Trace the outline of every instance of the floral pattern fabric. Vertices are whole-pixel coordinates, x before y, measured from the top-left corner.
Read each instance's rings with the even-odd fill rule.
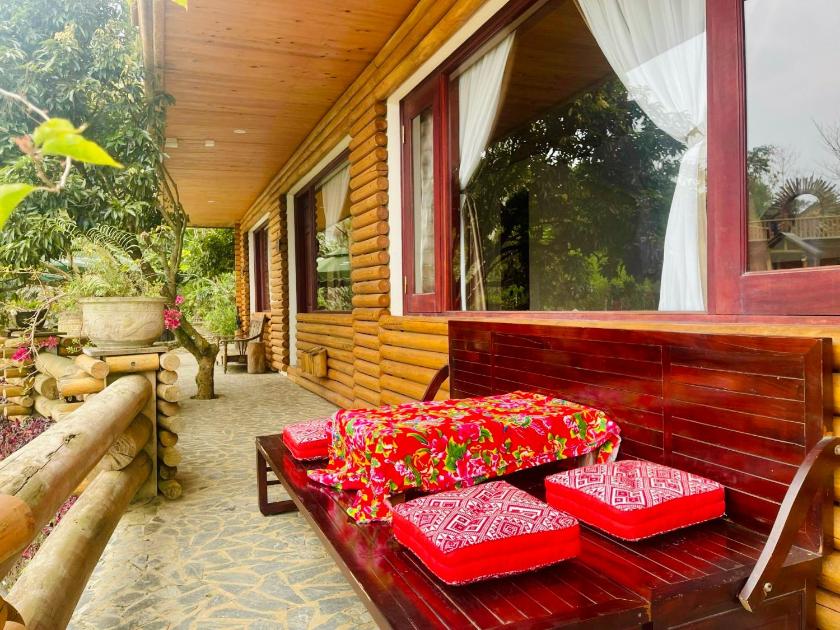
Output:
[[[618,425],[601,410],[539,394],[524,391],[488,397],[412,403],[372,410],[339,410],[328,423],[330,438],[328,467],[308,472],[311,479],[340,490],[357,490],[347,513],[358,522],[391,519],[388,497],[413,488],[433,492],[470,486],[485,480],[546,463],[596,452],[596,461],[603,463],[615,459],[620,441]]]

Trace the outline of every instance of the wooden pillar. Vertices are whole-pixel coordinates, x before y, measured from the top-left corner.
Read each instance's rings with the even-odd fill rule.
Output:
[[[235,276],[236,280],[235,287],[236,297],[235,295],[236,306],[241,322],[240,333],[248,331],[250,308],[249,275],[249,256],[247,232],[244,232],[240,223],[236,223],[234,227],[234,248]]]
[[[290,362],[289,343],[289,276],[287,206],[285,193],[279,196],[278,210],[269,221],[269,248],[271,255],[271,310],[266,347],[266,354],[272,368],[277,371],[286,370]]]
[[[379,319],[388,313],[390,302],[388,198],[387,136],[386,107],[383,102],[377,102],[365,109],[351,125],[350,158],[351,266],[353,318],[353,350],[354,360],[353,391],[355,407],[380,406],[381,355],[379,349]]]

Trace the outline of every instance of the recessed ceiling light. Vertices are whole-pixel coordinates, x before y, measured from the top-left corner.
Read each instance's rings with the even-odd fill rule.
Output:
[[[208,140],[205,140],[204,145],[206,148],[211,148],[215,147],[215,140],[210,139],[206,139]]]
[[[168,148],[178,148],[178,139],[173,137],[167,137],[165,141],[165,147]]]
[[[238,128],[233,130],[233,133],[238,134],[246,134],[248,130],[244,129]]]
[[[208,200],[209,205],[210,204],[213,204],[217,202],[214,200]]]

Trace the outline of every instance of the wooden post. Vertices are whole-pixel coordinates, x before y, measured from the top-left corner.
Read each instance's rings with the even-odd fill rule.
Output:
[[[40,373],[35,376],[33,384],[34,389],[40,394],[46,398],[54,400],[59,398],[56,379],[48,374]]]
[[[262,341],[256,340],[248,342],[246,346],[247,368],[247,373],[252,374],[261,374],[265,372],[265,350]]]
[[[157,371],[160,367],[158,354],[152,353],[148,354],[110,356],[103,357],[103,361],[108,365],[110,374],[135,373],[140,372]]]
[[[66,627],[92,572],[123,513],[134,495],[151,472],[151,462],[144,453],[123,470],[101,473],[90,485],[46,540],[15,583],[8,598],[25,620],[27,630],[52,630]]]
[[[152,434],[152,421],[141,413],[132,422],[123,434],[118,437],[97,466],[101,470],[120,470],[129,465],[142,450],[149,440]]]
[[[37,532],[53,517],[63,502],[100,460],[120,434],[124,432],[145,403],[151,393],[148,381],[140,376],[128,376],[114,383],[97,398],[86,403],[66,420],[51,427],[32,441],[0,462],[0,494],[15,495],[31,507]],[[0,576],[6,575],[17,557],[16,553],[0,565]]]
[[[75,364],[93,378],[100,379],[105,379],[109,373],[110,369],[109,365],[104,361],[82,354],[75,356]]]
[[[78,367],[73,360],[48,353],[43,352],[37,355],[35,362],[35,366],[38,372],[48,374],[58,380],[67,377],[82,377],[87,375],[85,371]]]
[[[167,353],[160,355],[160,368],[165,370],[172,371],[177,370],[180,365],[180,359],[176,353],[172,352],[167,352]]]
[[[166,416],[162,414],[158,416],[157,422],[160,429],[171,431],[173,433],[177,434],[182,432],[184,428],[184,420],[179,416]]]
[[[178,402],[180,395],[180,388],[176,385],[158,384],[156,390],[157,396],[165,401],[172,403]]]
[[[82,377],[66,377],[58,379],[57,384],[58,392],[61,397],[67,397],[100,392],[105,389],[105,381],[86,375]]]

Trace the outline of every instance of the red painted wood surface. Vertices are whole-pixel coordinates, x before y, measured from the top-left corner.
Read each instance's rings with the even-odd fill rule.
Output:
[[[520,389],[553,394],[608,411],[622,429],[621,457],[644,458],[713,478],[727,487],[727,512],[736,523],[768,533],[785,492],[808,449],[820,439],[831,417],[830,342],[817,339],[613,330],[465,320],[450,322],[451,391],[454,398],[503,393]],[[823,539],[819,504],[806,521],[797,543],[817,552]]]

